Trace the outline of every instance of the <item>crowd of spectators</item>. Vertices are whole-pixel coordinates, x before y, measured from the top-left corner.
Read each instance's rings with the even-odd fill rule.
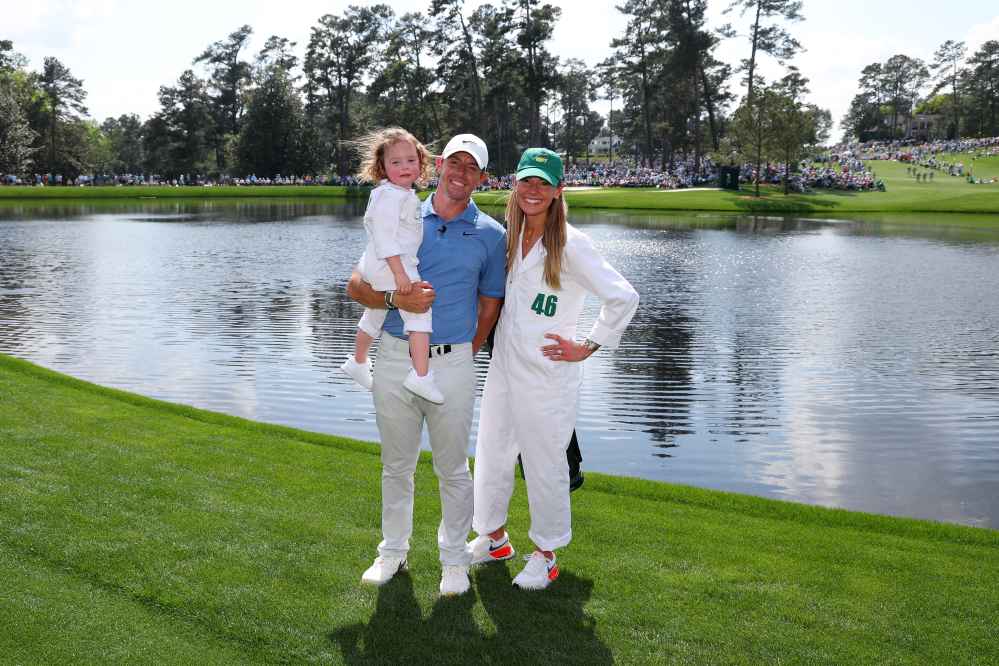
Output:
[[[999,156],[999,137],[987,137],[916,142],[911,140],[875,141],[838,146],[833,149],[833,153],[850,160],[888,160],[911,164],[906,173],[918,180],[933,179],[936,173],[965,178],[971,183],[984,184],[997,182],[996,178],[975,177],[973,164],[965,163],[966,158],[973,163],[976,159]]]
[[[973,158],[999,155],[999,137],[980,139],[942,140],[922,143],[907,141],[876,141],[838,145],[827,151],[797,164],[788,179],[790,190],[803,193],[815,189],[856,190],[884,189],[884,181],[878,180],[864,162],[872,160],[893,160],[977,182],[967,164],[949,157],[955,154],[971,154]],[[719,178],[719,167],[708,157],[690,157],[667,163],[640,164],[630,159],[621,159],[613,163],[593,162],[570,164],[565,171],[565,184],[570,187],[604,187],[678,189],[717,185]],[[10,175],[0,177],[0,183],[7,185],[150,185],[185,186],[334,185],[357,186],[362,184],[353,176],[287,176],[259,177],[255,175],[214,179],[198,175],[173,178],[136,174],[81,176],[75,179],[65,179],[60,175],[37,174],[26,179]],[[758,175],[754,166],[748,163],[740,166],[740,182],[750,183],[783,184],[788,165],[776,163],[763,164]],[[512,187],[513,175],[490,175],[482,190],[506,190]],[[436,180],[431,180],[429,188],[436,188]]]
[[[299,186],[322,185],[356,186],[362,183],[354,176],[286,176],[260,177],[251,174],[245,177],[230,177],[212,178],[198,174],[190,175],[182,174],[174,179],[152,174],[81,175],[75,178],[66,178],[58,174],[36,174],[26,177],[5,174],[0,176],[0,185],[53,186],[202,186],[207,187],[228,186],[295,185]]]
[[[599,162],[569,164],[565,169],[564,182],[567,187],[607,187],[677,189],[704,186],[715,186],[718,179],[718,169],[711,159],[705,157],[698,160],[693,157],[679,160],[665,166],[657,162],[650,166],[640,165],[633,160],[625,159],[619,160],[612,164]],[[503,190],[512,188],[513,174],[498,176],[491,176],[481,189],[487,190]]]

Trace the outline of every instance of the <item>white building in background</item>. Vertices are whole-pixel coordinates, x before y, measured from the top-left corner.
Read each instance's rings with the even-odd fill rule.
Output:
[[[605,134],[600,134],[589,143],[589,151],[591,154],[596,153],[608,153],[610,148],[613,139],[613,147],[615,152],[619,152],[622,142],[620,136]]]

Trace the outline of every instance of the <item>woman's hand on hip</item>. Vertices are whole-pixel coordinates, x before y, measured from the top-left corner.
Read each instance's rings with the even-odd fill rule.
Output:
[[[564,338],[556,334],[549,333],[544,336],[555,341],[554,343],[541,347],[543,355],[554,361],[560,361],[577,362],[582,361],[589,357],[592,353],[587,347],[572,340]]]

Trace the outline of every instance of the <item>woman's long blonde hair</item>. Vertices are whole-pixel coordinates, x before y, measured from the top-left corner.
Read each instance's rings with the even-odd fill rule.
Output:
[[[544,276],[546,284],[553,289],[561,289],[560,277],[563,266],[563,255],[567,237],[567,221],[568,209],[565,197],[560,194],[550,205],[542,237],[542,244],[546,252],[544,267]],[[524,227],[525,215],[520,207],[515,183],[506,206],[505,214],[507,225],[507,270],[511,270],[520,248],[521,235]]]
[[[408,131],[397,127],[391,127],[370,132],[352,143],[362,160],[357,177],[363,181],[371,182],[376,184],[387,178],[384,161],[386,150],[393,144],[404,141],[410,142],[415,148],[420,161],[420,175],[418,179],[418,183],[424,183],[428,181],[432,173],[433,159],[427,148]]]

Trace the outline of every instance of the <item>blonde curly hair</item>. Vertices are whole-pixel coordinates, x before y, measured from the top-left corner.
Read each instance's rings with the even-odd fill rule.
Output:
[[[357,176],[360,180],[375,183],[387,178],[387,174],[384,164],[385,153],[390,146],[403,141],[409,141],[416,149],[420,163],[420,175],[418,179],[419,184],[426,183],[432,175],[433,161],[432,156],[426,147],[409,132],[401,128],[391,127],[373,131],[363,136],[354,143],[362,161]]]

